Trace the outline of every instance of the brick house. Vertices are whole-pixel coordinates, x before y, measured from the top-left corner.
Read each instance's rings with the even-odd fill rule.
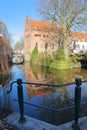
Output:
[[[45,51],[49,52],[50,55],[52,55],[58,47],[57,42],[58,37],[57,34],[57,29],[55,25],[51,23],[38,21],[36,20],[32,20],[27,17],[25,27],[24,33],[25,41],[24,49],[25,51],[25,60],[29,60],[29,57],[32,51],[35,47],[36,46],[38,47],[38,51],[40,52],[44,52]]]
[[[54,24],[49,22],[45,22],[34,20],[32,20],[28,17],[27,16],[24,30],[24,37],[25,43],[24,47],[25,55],[25,60],[28,61],[29,61],[30,55],[32,51],[35,47],[36,46],[38,47],[38,51],[41,52],[45,52],[45,51],[49,53],[50,55],[54,55],[56,50],[57,50],[58,46],[59,42],[60,44],[60,39],[58,39],[58,34],[59,30]],[[85,42],[83,43],[85,47],[85,45],[87,41],[87,34],[85,33],[75,32],[71,32],[72,41],[75,40],[76,42],[80,41],[81,42]],[[77,46],[79,46],[78,44]]]

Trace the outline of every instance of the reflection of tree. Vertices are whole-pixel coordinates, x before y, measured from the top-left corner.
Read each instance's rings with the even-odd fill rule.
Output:
[[[44,106],[51,106],[52,109],[52,107],[56,108],[60,108],[69,104],[68,100],[67,91],[67,87],[62,87],[64,88],[56,88],[56,90],[54,94],[44,95],[42,99],[42,103],[46,105]],[[43,99],[44,99],[44,100],[43,101]]]
[[[25,68],[26,69],[26,73],[27,81],[31,81],[31,79],[33,79],[32,81],[34,82],[49,83],[56,84],[60,84],[70,82],[75,82],[75,78],[79,77],[80,78],[83,80],[86,80],[87,74],[85,69],[78,68],[74,69],[63,70],[59,70],[51,68],[43,67],[35,65],[37,66],[33,66],[33,64],[31,67],[27,62],[28,66],[27,64]],[[30,66],[30,68],[28,67]]]
[[[7,95],[7,91],[9,84],[10,79],[11,81],[11,73],[9,72],[5,74],[0,74],[0,108],[9,109],[10,107],[10,95]]]
[[[32,73],[33,73],[35,77],[39,77],[38,78],[39,83],[40,81],[46,83],[63,84],[61,83],[74,82],[75,80],[75,78],[79,77],[83,79],[86,79],[87,75],[87,73],[83,72],[87,70],[83,70],[79,68],[78,70],[78,68],[76,69],[60,70],[54,69],[52,68],[42,67],[35,65],[37,66],[31,66]],[[43,80],[42,78],[43,76]]]
[[[37,68],[38,67],[36,67],[32,65],[30,66],[32,71],[32,72],[38,81],[38,72],[39,72]]]
[[[9,72],[5,74],[2,74],[1,72],[0,77],[0,83],[1,87],[2,87],[6,86],[9,82],[11,78],[11,73]]]
[[[57,110],[66,107],[64,108],[74,105],[74,101],[73,98],[74,100],[75,88],[75,84],[74,86],[72,85],[70,86],[63,87],[57,88],[57,89],[54,94],[51,94],[45,95],[41,98],[40,105],[46,107],[50,108],[55,109]],[[70,121],[74,119],[74,108],[70,108],[66,110],[64,110],[57,112],[51,111],[46,109],[38,108],[36,109],[39,109],[40,113],[40,118],[45,121],[55,124],[59,124],[64,123]],[[86,88],[87,84],[82,84],[81,95],[82,95],[81,99],[81,103],[85,101],[87,101],[86,94],[86,90],[87,90]],[[87,104],[83,105],[81,105],[80,114],[82,116],[86,115]]]
[[[1,87],[3,87],[7,86],[9,82],[11,79],[11,73],[9,69],[8,72],[9,73],[2,74],[4,73],[0,73],[0,83]]]
[[[76,80],[74,79],[78,77],[85,80],[86,80],[87,74],[87,73],[84,72],[87,70],[82,70],[81,68],[77,69],[79,68],[75,69],[61,70],[60,70],[49,68],[48,71],[48,76],[51,75],[52,75],[51,81],[53,81],[53,83],[57,84],[55,83],[60,84],[69,82],[73,82]]]
[[[7,94],[7,89],[9,88],[6,87],[2,88],[4,89],[0,88],[0,110],[1,108],[11,110],[10,107],[11,107],[10,96],[11,95]]]
[[[27,90],[29,99],[34,97],[37,96],[42,96],[46,94],[50,94],[54,93],[55,89],[50,87],[45,86],[33,85],[27,85],[26,89],[27,87]]]
[[[58,87],[51,87],[47,89],[41,86],[36,86],[31,85],[29,86],[31,87],[27,86],[27,89],[29,93],[30,98],[34,97],[35,98],[34,96],[38,96],[41,97],[40,104],[40,105],[45,106],[51,108],[53,108],[58,109],[63,108],[69,105],[72,105],[74,97],[75,85],[73,88],[73,85],[64,87],[56,88]],[[45,83],[59,84],[64,83],[71,82],[75,82],[75,78],[78,77],[79,77],[83,80],[85,80],[87,79],[87,75],[86,70],[79,68],[67,70],[59,70],[53,69],[37,66],[35,66],[34,70],[36,73],[37,74],[38,72],[38,82]],[[45,121],[49,121],[50,123],[59,124],[72,120],[73,120],[74,116],[74,110],[72,109],[67,110],[59,112],[54,112],[43,109],[37,108],[38,109],[38,113],[40,113],[40,118]],[[26,68],[25,66],[26,72],[26,74],[28,78],[27,81],[36,82],[37,82],[36,77],[35,79],[33,73],[32,75],[32,71],[29,67],[29,64],[27,64]],[[85,92],[84,98],[87,95],[85,89],[84,88],[84,92],[82,89],[82,93],[83,93]],[[86,107],[84,109],[84,113],[86,113],[87,105],[85,105]],[[81,111],[81,115],[83,115],[82,110],[83,112],[83,107],[81,106],[82,107]],[[83,86],[82,87],[83,89]]]
[[[67,92],[67,87],[63,87],[63,88],[56,89],[58,90],[53,94],[45,95],[41,98],[41,102],[40,105],[43,106],[54,109],[57,109],[55,110],[66,107],[71,105],[71,102],[70,104]],[[67,111],[58,112],[54,112],[49,110],[41,109],[39,109],[40,113],[41,120],[42,119],[46,121],[50,121],[48,122],[55,124],[59,124],[63,122],[67,122],[66,121],[71,119],[73,118],[72,114],[70,116],[70,112],[70,111],[65,110]],[[67,116],[65,115],[66,113],[67,112]],[[71,113],[73,113],[73,112],[72,110]]]
[[[37,65],[36,66],[30,65],[30,68],[32,72],[31,73],[35,76],[35,80],[39,81],[37,82],[46,83],[52,83],[52,76],[49,70],[50,69],[46,67],[42,67]],[[34,79],[33,80],[34,82]]]

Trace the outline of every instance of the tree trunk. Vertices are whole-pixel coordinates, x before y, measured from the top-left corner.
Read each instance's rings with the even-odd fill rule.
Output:
[[[64,29],[64,51],[66,58],[67,58],[69,54],[70,44],[70,31],[69,31],[66,29]]]

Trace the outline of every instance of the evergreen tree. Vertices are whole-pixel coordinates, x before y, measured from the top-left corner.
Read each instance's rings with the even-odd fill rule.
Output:
[[[64,51],[62,47],[58,47],[57,51],[56,52],[55,60],[56,60],[60,61],[61,59],[61,61],[64,60],[65,60],[65,56]]]
[[[38,54],[38,49],[36,45],[32,52],[30,56],[30,62],[33,62]]]

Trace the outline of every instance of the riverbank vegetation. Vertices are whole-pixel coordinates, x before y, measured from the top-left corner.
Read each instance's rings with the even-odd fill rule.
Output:
[[[43,66],[50,67],[48,68],[63,69],[70,69],[78,67],[79,67],[83,66],[81,65],[81,61],[87,60],[86,59],[86,55],[83,56],[74,54],[72,56],[71,54],[66,58],[64,51],[62,47],[59,47],[56,52],[54,57],[50,56],[48,52],[47,51],[43,53],[39,53],[38,50],[38,49],[36,46],[32,52],[31,56],[30,57],[30,63],[33,64],[37,64]],[[85,65],[84,62],[83,64]]]

